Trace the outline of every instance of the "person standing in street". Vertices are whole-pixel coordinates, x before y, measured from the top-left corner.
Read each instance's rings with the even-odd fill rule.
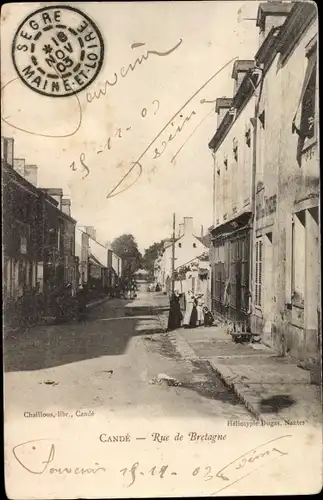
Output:
[[[180,307],[179,297],[179,293],[178,290],[174,290],[170,298],[170,305],[167,331],[175,330],[176,329],[181,327],[182,315]]]
[[[192,290],[188,290],[187,297],[187,304],[185,313],[183,323],[184,328],[194,328],[196,327],[197,319],[197,309],[196,307],[197,303],[196,298]]]
[[[77,300],[77,321],[81,321],[86,319],[86,311],[87,299],[85,290],[83,286],[79,285],[77,292],[76,298]]]
[[[197,325],[199,326],[203,325],[204,321],[203,306],[204,306],[203,293],[199,293],[196,298],[197,302]]]

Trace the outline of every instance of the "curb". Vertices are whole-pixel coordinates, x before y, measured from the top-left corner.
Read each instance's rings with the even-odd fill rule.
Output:
[[[253,404],[247,399],[236,385],[234,382],[228,382],[228,380],[223,375],[221,371],[217,368],[209,361],[208,362],[209,364],[212,369],[221,380],[228,388],[232,390],[237,397],[243,404],[251,414],[259,420],[265,423],[265,419],[261,416],[261,414]]]
[[[94,302],[89,302],[91,303],[86,304],[86,308],[90,308],[95,307],[95,306],[100,304],[110,299],[110,297],[106,297],[104,298]]]

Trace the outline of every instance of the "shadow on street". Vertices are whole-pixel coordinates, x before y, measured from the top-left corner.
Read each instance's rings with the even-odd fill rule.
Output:
[[[11,335],[4,343],[4,372],[39,370],[109,355],[123,355],[131,338],[135,336],[160,333],[156,328],[156,317],[149,307],[124,307],[132,301],[115,299],[101,304],[90,310],[86,321],[80,322],[72,322],[56,325],[38,326],[27,331]]]
[[[284,409],[289,408],[294,405],[295,405],[296,401],[289,395],[288,394],[286,395],[278,395],[272,396],[268,398],[262,399],[260,402],[260,407],[262,412],[265,413],[280,413],[278,412]]]

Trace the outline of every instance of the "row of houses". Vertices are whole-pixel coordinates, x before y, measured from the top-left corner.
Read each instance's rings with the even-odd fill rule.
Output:
[[[97,239],[95,228],[92,226],[85,226],[83,227],[77,226],[75,234],[76,239],[75,246],[75,250],[79,263],[79,279],[81,283],[87,283],[90,289],[107,289],[114,288],[119,285],[122,276],[123,268],[123,260],[111,249],[110,245],[100,243]]]
[[[15,301],[27,294],[35,288],[46,297],[51,297],[54,292],[69,284],[74,296],[79,284],[87,284],[89,290],[106,291],[117,284],[122,274],[122,261],[109,246],[100,244],[96,239],[94,227],[78,227],[77,222],[71,215],[71,200],[63,196],[63,191],[59,188],[37,188],[37,166],[27,164],[24,158],[14,158],[14,139],[1,137],[1,162],[3,182],[3,294],[5,302]]]
[[[213,222],[209,230],[209,255],[210,277],[208,284],[209,305],[216,314],[244,326],[250,331],[261,334],[264,342],[283,354],[288,353],[298,359],[317,358],[321,342],[320,259],[319,209],[318,94],[317,41],[318,28],[316,5],[309,2],[270,2],[259,3],[256,24],[259,29],[259,45],[248,60],[235,60],[232,69],[233,93],[216,99],[217,128],[208,145],[213,157]],[[169,269],[171,243],[166,241],[163,252],[156,263],[156,277],[165,285],[165,275],[170,276]],[[182,264],[178,238],[176,242],[176,264]],[[195,239],[197,249],[192,258],[197,257],[202,250]],[[194,238],[190,233],[188,247],[192,246]]]

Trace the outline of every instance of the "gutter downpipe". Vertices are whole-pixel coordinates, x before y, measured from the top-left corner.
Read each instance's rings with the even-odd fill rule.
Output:
[[[213,228],[215,227],[216,213],[216,185],[215,187],[216,179],[216,158],[215,149],[212,149],[213,163],[213,211],[212,222]]]
[[[256,99],[254,116],[253,131],[253,147],[252,168],[251,191],[251,201],[252,199],[251,207],[252,215],[251,222],[251,226],[249,248],[250,261],[249,278],[249,289],[251,293],[251,297],[248,299],[252,302],[249,307],[249,315],[252,316],[253,314],[253,310],[255,286],[253,279],[254,262],[253,262],[256,225],[255,223],[256,219],[256,187],[257,153],[257,138],[258,116],[260,100],[262,93],[264,77],[264,72],[261,77],[261,81],[255,91],[255,95]]]
[[[216,218],[216,157],[215,148],[212,149],[213,163],[213,213],[212,222],[213,228],[215,228]],[[211,248],[212,250],[210,262],[211,266],[211,301],[210,306],[211,312],[213,309],[213,304],[214,294],[213,285],[215,278],[214,273],[215,255],[214,242],[212,238],[211,242],[212,244]]]

